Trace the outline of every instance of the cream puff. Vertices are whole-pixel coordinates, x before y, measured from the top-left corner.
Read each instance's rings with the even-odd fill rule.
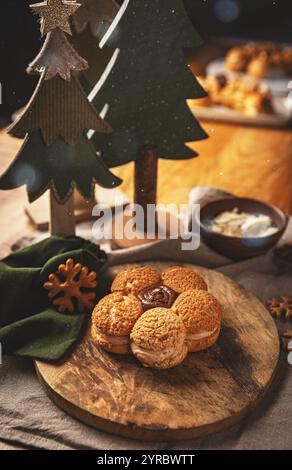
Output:
[[[150,266],[145,266],[133,265],[135,266],[130,266],[124,269],[117,275],[112,284],[111,291],[114,292],[121,292],[124,294],[131,294],[136,296],[143,290],[150,287],[161,284],[161,278],[160,273]]]
[[[92,315],[92,323],[91,332],[93,340],[99,345],[109,352],[117,354],[126,354],[131,353],[130,342],[130,334],[134,325],[143,312],[142,304],[134,295],[125,295],[119,291],[108,295],[102,299],[96,306]]]
[[[208,290],[207,284],[202,277],[195,271],[191,269],[185,267],[179,266],[172,266],[164,271],[162,275],[163,284],[175,291],[177,295],[190,289],[195,289]]]
[[[188,350],[185,342],[186,338],[186,330],[182,321],[171,309],[163,308],[154,308],[144,313],[136,323],[131,334],[131,347],[133,354],[145,367],[149,367],[155,369],[166,369],[174,367],[180,364],[188,354]]]
[[[220,334],[222,318],[222,311],[221,306],[217,299],[211,294],[203,290],[197,290],[193,289],[183,293],[177,298],[172,307],[173,311],[180,317],[184,324],[187,332],[186,341],[189,352],[195,352],[204,350],[212,346],[217,340]]]

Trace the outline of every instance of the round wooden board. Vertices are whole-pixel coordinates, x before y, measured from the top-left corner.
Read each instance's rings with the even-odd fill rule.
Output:
[[[64,364],[57,366],[36,362],[36,369],[41,382],[54,402],[72,416],[101,430],[136,439],[162,441],[193,438],[222,430],[236,423],[255,407],[264,395],[273,378],[279,358],[279,338],[274,322],[262,304],[251,294],[222,274],[199,267],[189,265],[203,275],[208,284],[210,290],[221,302],[223,309],[223,328],[217,344],[207,351],[188,355],[183,364],[176,368],[164,371],[156,371],[144,368],[131,356],[114,356],[103,351],[92,342],[89,330],[83,340]],[[112,278],[123,267],[119,266],[107,272],[106,278],[108,282],[107,289]],[[161,271],[172,263],[163,262],[149,263]]]

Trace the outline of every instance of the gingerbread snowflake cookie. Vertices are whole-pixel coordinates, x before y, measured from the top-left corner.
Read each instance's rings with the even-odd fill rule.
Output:
[[[96,290],[97,284],[95,272],[89,272],[88,267],[78,263],[75,264],[73,259],[67,259],[66,264],[62,264],[58,267],[58,271],[49,275],[48,281],[43,286],[48,292],[48,298],[53,299],[53,304],[57,307],[60,313],[72,313],[77,310],[80,313],[93,308],[96,295]]]

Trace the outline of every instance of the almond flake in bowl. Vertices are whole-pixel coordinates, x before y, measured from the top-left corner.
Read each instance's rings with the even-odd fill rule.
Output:
[[[252,214],[240,211],[237,207],[230,211],[225,211],[216,216],[211,223],[211,231],[227,236],[245,238],[253,238],[270,236],[278,231],[278,227],[276,227],[272,220],[268,215],[260,214]]]

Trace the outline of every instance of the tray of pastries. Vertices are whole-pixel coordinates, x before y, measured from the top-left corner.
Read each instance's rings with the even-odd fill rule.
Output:
[[[264,125],[275,127],[282,127],[289,126],[292,122],[292,47],[282,47],[274,43],[254,43],[248,42],[227,48],[225,56],[211,61],[206,68],[206,73],[198,78],[208,95],[205,99],[189,100],[189,106],[199,119],[205,119],[236,122],[245,124]]]

